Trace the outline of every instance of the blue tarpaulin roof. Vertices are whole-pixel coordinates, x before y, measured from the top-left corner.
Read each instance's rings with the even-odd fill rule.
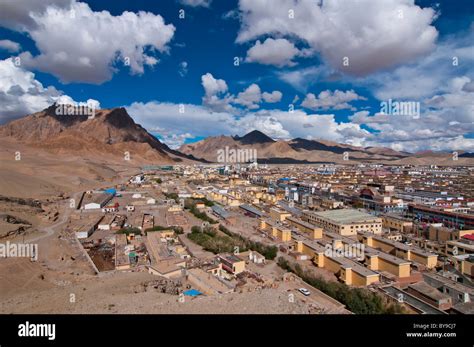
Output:
[[[182,293],[185,295],[190,296],[195,296],[202,295],[202,293],[197,290],[193,289],[189,290],[186,291]]]
[[[110,194],[115,195],[116,193],[116,189],[112,188],[108,189],[106,189],[105,192]]]

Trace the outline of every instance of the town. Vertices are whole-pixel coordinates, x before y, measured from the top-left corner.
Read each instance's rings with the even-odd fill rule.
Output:
[[[145,166],[125,182],[104,189],[81,192],[79,200],[72,199],[69,206],[72,210],[65,228],[68,236],[77,240],[96,274],[112,272],[147,272],[162,280],[162,291],[174,296],[178,301],[197,300],[204,296],[237,295],[269,288],[277,289],[286,301],[303,303],[307,313],[374,313],[465,314],[474,313],[474,188],[472,167],[398,166],[368,164],[350,165],[260,165],[255,162],[251,164],[221,165],[169,165]],[[373,303],[371,311],[361,311],[354,298]]]

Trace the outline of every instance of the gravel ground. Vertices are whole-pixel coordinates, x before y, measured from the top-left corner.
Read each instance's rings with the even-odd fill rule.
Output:
[[[185,296],[184,302],[179,302],[179,296],[159,293],[152,288],[143,291],[141,284],[156,279],[156,277],[145,273],[117,273],[103,278],[93,278],[74,284],[58,284],[53,288],[46,290],[40,290],[25,294],[12,295],[8,298],[2,298],[0,302],[0,313],[83,313],[98,314],[102,313],[189,314],[298,314],[309,313],[307,305],[300,301],[289,303],[287,294],[281,290],[275,289],[264,289],[258,292],[244,293],[233,293],[209,297],[204,296],[192,299]],[[75,303],[70,302],[71,294],[75,294]]]

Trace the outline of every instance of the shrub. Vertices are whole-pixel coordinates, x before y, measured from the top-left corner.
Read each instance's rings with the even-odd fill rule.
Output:
[[[166,227],[164,226],[157,225],[152,228],[149,228],[145,229],[145,233],[157,231],[172,230],[177,234],[183,234],[184,232],[182,227],[176,226],[168,226]]]
[[[321,277],[316,277],[304,271],[299,264],[291,264],[286,259],[279,257],[277,262],[279,266],[285,270],[292,272],[302,278],[305,282],[318,289],[342,303],[351,311],[357,314],[377,314],[404,313],[403,307],[395,303],[389,304],[384,303],[380,295],[361,288],[352,288],[343,283],[326,281]]]
[[[266,259],[273,260],[277,255],[279,249],[275,246],[268,246],[258,242],[252,241],[238,234],[231,231],[223,225],[219,225],[219,230],[220,230],[227,235],[233,238],[237,238],[245,244],[245,249],[250,249],[259,253],[263,255]]]
[[[240,250],[243,250],[244,245],[238,240],[236,240],[226,235],[218,235],[217,230],[211,227],[202,228],[198,226],[193,226],[191,229],[191,233],[187,235],[188,238],[205,249],[205,250],[216,254],[226,252],[233,252],[235,247],[239,247]]]
[[[141,235],[141,230],[138,228],[133,227],[129,227],[127,228],[123,228],[117,231],[116,234],[124,234],[128,235],[132,233],[137,235]]]
[[[195,217],[204,221],[206,221],[212,224],[216,224],[219,223],[215,220],[211,218],[204,212],[199,211],[196,207],[196,205],[193,199],[186,199],[185,202],[185,209],[188,209]]]

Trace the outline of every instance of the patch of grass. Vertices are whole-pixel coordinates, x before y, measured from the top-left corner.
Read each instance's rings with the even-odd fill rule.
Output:
[[[275,246],[268,246],[258,242],[250,240],[238,234],[231,231],[223,225],[219,225],[219,230],[220,230],[227,235],[235,239],[237,239],[244,243],[246,249],[249,249],[257,252],[263,255],[266,259],[273,260],[277,255],[279,249]]]
[[[234,252],[236,246],[238,247],[240,252],[245,250],[245,245],[241,242],[230,237],[226,235],[219,235],[216,229],[211,227],[202,228],[198,226],[193,226],[191,229],[191,233],[187,235],[188,238],[197,244],[201,246],[204,250],[209,251],[215,254],[222,253],[230,253]]]
[[[167,199],[171,199],[175,200],[176,203],[179,203],[179,197],[177,193],[164,193],[164,194]]]
[[[211,224],[216,224],[219,222],[210,217],[204,212],[198,211],[200,210],[196,208],[196,204],[194,200],[192,199],[186,199],[185,202],[185,209],[187,209],[197,218],[210,223]]]
[[[177,234],[183,234],[184,232],[182,227],[176,226],[168,226],[166,227],[164,226],[157,225],[152,228],[147,228],[144,233],[159,231],[172,230]]]
[[[141,230],[138,228],[133,227],[129,227],[127,228],[123,228],[117,231],[116,234],[124,234],[128,235],[132,233],[137,235],[141,235]]]

